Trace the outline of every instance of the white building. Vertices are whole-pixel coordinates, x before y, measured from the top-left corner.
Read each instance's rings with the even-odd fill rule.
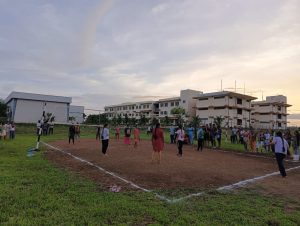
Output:
[[[196,108],[195,110],[196,104],[196,100],[193,98],[203,94],[203,92],[195,90],[185,89],[187,90],[181,90],[180,92],[180,96],[171,98],[161,99],[158,100],[159,106],[159,119],[161,120],[167,116],[172,120],[174,125],[176,121],[177,116],[172,114],[171,111],[174,107],[180,107],[184,109],[185,109],[185,113],[186,113],[184,118],[185,120],[189,120],[196,115]]]
[[[138,102],[124,103],[116,105],[105,106],[105,113],[110,120],[114,117],[118,117],[120,115],[123,119],[127,113],[128,118],[134,118],[139,119],[143,114],[146,118],[150,119],[155,117],[162,121],[167,115],[171,121],[172,119],[174,124],[177,117],[171,114],[171,110],[175,107],[180,107],[184,108],[187,115],[186,119],[190,119],[191,117],[195,116],[196,112],[195,108],[196,104],[196,100],[193,97],[200,95],[202,92],[194,90],[186,89],[188,90],[181,90],[179,97],[160,99],[157,101],[150,101]]]
[[[51,113],[54,117],[55,123],[67,123],[69,118],[70,108],[70,103],[72,102],[72,98],[68,97],[48,95],[30,93],[18,92],[11,92],[5,100],[9,110],[8,115],[8,119],[17,123],[35,123],[42,118],[43,110],[47,113]]]
[[[251,120],[253,128],[274,129],[286,129],[287,127],[287,107],[289,107],[292,105],[287,104],[287,97],[282,95],[278,95],[276,96],[270,96],[266,97],[266,100],[262,101],[258,101],[252,102],[253,111],[252,112],[252,120]]]
[[[114,117],[118,118],[116,117],[122,116],[120,117],[124,118],[126,114],[128,118],[133,118],[140,119],[142,115],[143,116],[147,117],[145,118],[149,118],[156,117],[158,114],[158,106],[157,102],[153,101],[144,101],[142,102],[136,102],[124,103],[117,105],[113,105],[105,106],[105,113],[110,120]]]
[[[251,118],[251,101],[258,98],[238,93],[227,91],[222,91],[220,92],[215,92],[202,94],[194,99],[198,100],[197,101],[196,106],[196,115],[201,119],[203,124],[214,123],[214,119],[218,117],[223,117],[222,127],[231,127],[236,126],[249,127]]]

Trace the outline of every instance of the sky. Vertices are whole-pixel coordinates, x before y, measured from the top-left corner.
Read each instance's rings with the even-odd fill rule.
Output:
[[[83,105],[87,108],[102,109],[106,105],[178,96],[181,89],[194,89],[206,92],[221,91],[221,79],[223,90],[233,90],[236,82],[237,91],[258,97],[259,101],[269,95],[285,94],[290,105],[289,114],[300,114],[300,0],[253,0],[249,1],[237,0],[133,0],[127,1],[119,0],[0,0],[0,98],[5,99],[11,91],[29,92],[53,95],[71,96],[75,105]]]

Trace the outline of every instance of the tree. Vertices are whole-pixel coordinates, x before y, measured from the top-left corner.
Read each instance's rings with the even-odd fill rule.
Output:
[[[162,124],[166,126],[170,125],[171,123],[171,121],[169,117],[167,116],[166,115],[162,121]]]
[[[127,113],[126,113],[123,120],[124,124],[128,125],[127,124],[129,123],[129,119]]]
[[[156,118],[154,116],[151,121],[151,124],[154,126],[160,121]]]
[[[118,125],[117,124],[117,120],[118,120],[116,116],[114,115],[112,119],[111,120],[111,124],[114,126]]]
[[[222,123],[224,120],[225,119],[221,116],[218,116],[214,118],[214,124],[218,127],[222,127]]]
[[[149,119],[144,116],[146,115],[142,115],[139,121],[139,123],[141,126],[145,126],[147,123],[148,125]]]
[[[123,120],[120,114],[118,114],[117,119],[117,124],[120,125],[122,124]]]
[[[192,116],[191,123],[190,121],[192,127],[194,128],[195,137],[197,137],[197,130],[200,126],[201,122],[201,118],[200,120],[199,116],[194,116],[193,118]]]
[[[4,122],[7,116],[7,111],[8,107],[7,106],[4,102],[4,101],[0,99],[0,118],[3,118],[4,120]]]
[[[184,122],[184,117],[186,113],[185,114],[185,109],[181,107],[173,107],[175,108],[171,109],[171,114],[173,114],[176,118],[177,124],[180,125],[181,123],[181,126]]]

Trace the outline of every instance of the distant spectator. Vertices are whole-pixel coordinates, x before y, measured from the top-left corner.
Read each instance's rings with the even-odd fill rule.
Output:
[[[12,123],[10,129],[9,135],[10,139],[15,139],[15,132],[16,128],[14,123]]]
[[[152,143],[153,149],[152,158],[152,162],[154,162],[156,158],[159,164],[161,161],[161,152],[163,151],[164,145],[164,133],[162,129],[161,130],[160,125],[161,124],[157,123],[155,129],[153,130],[152,137]],[[154,156],[156,156],[157,153],[157,158]]]
[[[105,124],[104,125],[101,135],[102,145],[102,153],[105,155],[107,155],[107,151],[109,142],[109,129],[106,127],[109,125]]]
[[[283,138],[282,133],[279,131],[278,131],[275,136],[272,143],[275,145],[275,155],[278,165],[280,173],[282,177],[286,177],[286,173],[283,161],[286,156],[289,146],[287,141]]]
[[[69,145],[71,141],[71,139],[74,145],[75,130],[75,127],[72,123],[72,125],[70,125],[69,130]]]

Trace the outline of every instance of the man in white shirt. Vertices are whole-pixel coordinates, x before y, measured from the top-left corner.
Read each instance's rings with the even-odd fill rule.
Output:
[[[108,155],[106,153],[108,147],[109,139],[109,129],[107,128],[107,124],[105,124],[102,130],[101,136],[102,144],[102,152],[104,155]]]
[[[283,137],[281,131],[278,131],[272,142],[274,144],[275,154],[279,169],[280,173],[283,176],[281,177],[286,177],[286,173],[285,168],[283,162],[284,158],[285,158],[289,147],[288,143]]]
[[[184,140],[184,136],[185,136],[184,130],[183,130],[181,125],[180,125],[178,130],[176,131],[178,144],[178,152],[177,156],[183,157],[182,156],[182,148]]]

